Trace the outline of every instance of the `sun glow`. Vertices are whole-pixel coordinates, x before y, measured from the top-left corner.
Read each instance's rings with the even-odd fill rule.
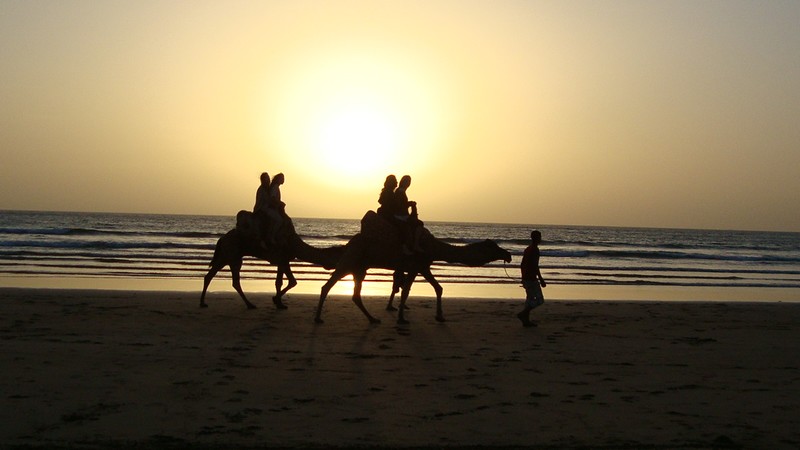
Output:
[[[436,158],[443,134],[441,94],[430,76],[424,76],[420,66],[401,59],[387,60],[384,55],[367,52],[359,55],[330,52],[314,59],[310,55],[300,60],[293,60],[285,72],[270,76],[271,87],[266,103],[271,111],[267,115],[268,151],[278,147],[284,169],[298,171],[327,183],[340,185],[343,176],[351,187],[367,180],[371,188],[388,173],[417,173]]]
[[[332,103],[319,118],[317,123],[310,123],[311,129],[316,130],[315,136],[311,143],[313,153],[319,155],[321,163],[337,172],[350,176],[377,171],[385,171],[395,163],[396,156],[401,150],[404,138],[400,129],[401,121],[380,106],[362,101],[343,101]]]

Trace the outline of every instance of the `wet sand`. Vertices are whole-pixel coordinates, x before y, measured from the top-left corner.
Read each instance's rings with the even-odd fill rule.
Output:
[[[800,304],[578,301],[550,301],[533,313],[540,326],[524,329],[514,316],[521,306],[521,299],[445,299],[446,324],[435,323],[433,299],[411,298],[408,326],[396,326],[394,313],[385,312],[383,298],[367,297],[364,304],[384,323],[371,326],[346,296],[333,296],[326,304],[323,326],[312,323],[317,298],[306,294],[288,296],[289,310],[276,311],[266,293],[250,295],[260,309],[247,310],[234,292],[211,293],[207,310],[198,308],[197,292],[4,289],[0,289],[0,374],[0,445],[7,447],[296,447],[496,447],[571,448],[579,447],[634,448],[798,448],[800,442]]]

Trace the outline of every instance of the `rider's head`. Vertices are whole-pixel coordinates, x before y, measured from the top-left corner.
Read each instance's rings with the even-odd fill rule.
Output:
[[[395,175],[391,174],[386,177],[384,184],[384,188],[392,190],[397,187],[398,182],[395,176]]]

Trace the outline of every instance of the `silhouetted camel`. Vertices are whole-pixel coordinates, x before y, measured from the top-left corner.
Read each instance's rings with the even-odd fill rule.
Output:
[[[315,318],[316,323],[323,323],[321,315],[324,302],[331,288],[341,279],[347,275],[352,275],[354,283],[353,301],[371,323],[380,323],[380,320],[370,315],[364,306],[361,297],[361,287],[369,268],[382,268],[408,273],[403,289],[397,322],[401,324],[408,323],[404,316],[405,303],[416,275],[421,274],[433,287],[436,293],[437,301],[436,321],[444,321],[441,301],[442,288],[430,271],[432,261],[443,261],[471,266],[481,266],[495,260],[511,261],[511,254],[488,239],[484,241],[463,246],[454,246],[437,239],[425,229],[418,243],[425,252],[406,256],[402,250],[402,243],[394,226],[390,224],[370,210],[362,220],[361,233],[357,234],[347,243],[343,254],[330,278],[322,288]]]
[[[252,212],[240,211],[237,215],[237,227],[229,231],[218,240],[208,273],[204,276],[204,284],[200,300],[200,307],[207,307],[205,298],[208,287],[215,275],[227,265],[231,270],[233,286],[250,310],[256,307],[246,297],[241,287],[240,272],[244,257],[249,256],[265,260],[277,266],[276,283],[276,294],[272,299],[277,308],[286,309],[281,298],[298,283],[291,270],[290,263],[295,258],[321,266],[328,270],[333,269],[344,251],[344,246],[337,246],[321,249],[316,248],[304,242],[297,234],[290,219],[284,220],[283,225],[277,234],[277,245],[262,248],[259,234],[252,218]],[[288,280],[287,286],[282,289],[284,274]]]

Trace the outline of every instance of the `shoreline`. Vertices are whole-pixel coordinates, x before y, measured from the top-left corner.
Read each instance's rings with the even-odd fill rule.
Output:
[[[0,447],[132,447],[211,448],[217,446],[252,448],[382,447],[387,448],[461,447],[548,448],[795,448],[800,445],[800,367],[796,355],[800,354],[800,305],[785,303],[585,301],[550,300],[532,314],[540,326],[526,329],[514,318],[522,299],[444,299],[445,324],[434,322],[434,300],[422,296],[409,302],[409,326],[397,326],[382,297],[365,296],[365,306],[384,323],[371,326],[346,296],[333,295],[325,305],[323,326],[312,323],[317,296],[296,294],[287,298],[288,310],[277,311],[265,295],[250,298],[259,308],[249,311],[233,292],[212,292],[202,310],[195,292],[1,288],[0,335],[3,345],[0,390],[6,394],[0,410]]]
[[[662,301],[689,302],[731,302],[800,303],[800,288],[728,287],[622,285],[565,285],[552,283],[544,290],[545,300]],[[63,278],[47,276],[37,277],[20,277],[0,276],[0,289],[10,288],[27,289],[59,289],[176,292],[195,293],[199,296],[203,283],[202,276],[194,279],[175,278],[73,277]],[[493,284],[461,283],[443,283],[444,293],[442,298],[485,299],[501,300],[524,298],[524,290],[516,283]],[[273,296],[275,291],[274,280],[265,281],[242,278],[242,286],[247,296]],[[369,275],[362,289],[363,295],[388,298],[391,291],[391,283],[370,280]],[[319,280],[309,281],[302,281],[286,295],[318,295],[324,282]],[[209,287],[209,292],[230,293],[238,297],[231,284],[229,272],[216,276]],[[433,289],[420,276],[413,286],[410,299],[435,297]],[[347,278],[338,283],[331,291],[332,295],[352,295],[352,282]]]

